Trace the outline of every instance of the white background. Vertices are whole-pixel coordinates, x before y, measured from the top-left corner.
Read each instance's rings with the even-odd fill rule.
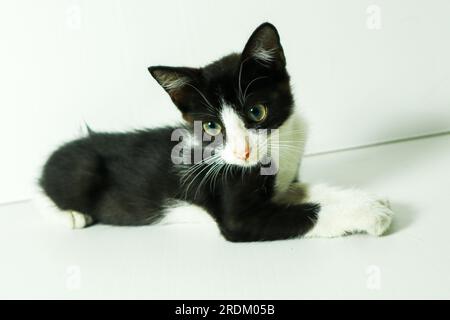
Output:
[[[311,123],[311,138],[307,152],[312,153],[449,130],[450,126],[450,18],[450,2],[446,0],[335,1],[331,0],[299,1],[183,1],[91,0],[87,1],[65,0],[0,0],[0,144],[1,148],[0,185],[0,202],[30,197],[34,180],[47,154],[57,145],[76,136],[84,120],[95,130],[123,130],[163,124],[178,119],[178,114],[166,94],[148,74],[147,67],[155,64],[201,66],[229,52],[241,50],[250,34],[261,22],[270,21],[278,27],[287,58],[293,86],[299,107],[305,111]],[[373,6],[381,11],[379,29],[373,28]]]

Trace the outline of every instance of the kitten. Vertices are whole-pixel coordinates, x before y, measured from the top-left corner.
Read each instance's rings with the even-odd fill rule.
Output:
[[[165,221],[171,208],[181,201],[203,208],[215,221],[224,237],[231,241],[255,241],[284,239],[303,236],[336,237],[352,232],[364,232],[380,236],[390,225],[392,213],[388,205],[356,190],[341,190],[321,185],[312,187],[298,182],[297,178],[305,141],[305,123],[295,112],[284,53],[276,27],[265,22],[254,31],[241,54],[231,54],[202,68],[153,66],[149,68],[151,74],[167,93],[184,118],[184,123],[178,126],[158,128],[126,133],[99,133],[90,131],[86,137],[67,143],[54,152],[44,166],[40,184],[44,192],[59,209],[58,216],[74,228],[81,228],[96,222],[123,226],[154,224]]]

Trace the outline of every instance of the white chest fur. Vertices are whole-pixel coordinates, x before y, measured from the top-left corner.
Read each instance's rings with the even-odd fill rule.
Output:
[[[273,143],[278,146],[278,156],[273,160],[277,162],[278,170],[275,181],[275,198],[286,192],[298,173],[301,162],[303,156],[307,130],[305,121],[301,115],[294,113],[290,117],[279,129],[278,138],[278,142]]]

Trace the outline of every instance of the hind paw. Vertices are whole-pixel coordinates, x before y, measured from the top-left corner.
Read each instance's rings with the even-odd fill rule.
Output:
[[[67,225],[72,229],[80,229],[88,226],[93,223],[93,219],[89,216],[75,211],[67,211],[66,214],[70,215],[70,220],[69,220]]]
[[[94,222],[91,216],[75,211],[63,211],[57,208],[53,202],[47,197],[43,195],[39,194],[33,199],[34,205],[38,212],[49,222],[55,224],[61,225],[71,229],[80,229],[86,227],[90,225]]]

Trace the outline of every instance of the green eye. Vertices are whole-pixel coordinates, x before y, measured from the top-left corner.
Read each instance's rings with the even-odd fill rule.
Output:
[[[257,104],[249,109],[248,112],[248,116],[252,121],[256,122],[260,122],[264,120],[267,116],[267,107],[261,104]]]
[[[218,135],[221,131],[222,128],[221,127],[217,122],[209,121],[211,122],[206,122],[203,124],[203,128],[206,133],[212,136],[214,136]]]

